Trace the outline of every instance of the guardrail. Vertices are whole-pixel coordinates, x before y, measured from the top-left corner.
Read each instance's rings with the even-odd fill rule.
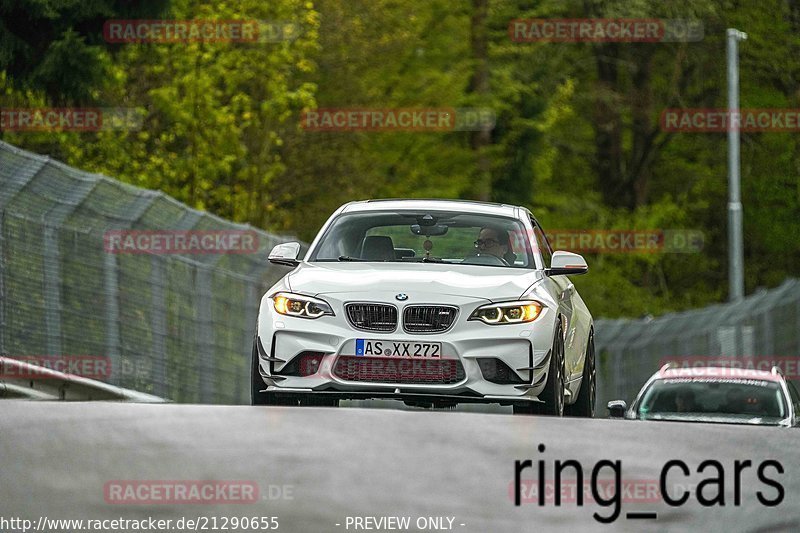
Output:
[[[169,401],[160,397],[112,385],[77,375],[60,372],[41,366],[11,358],[0,356],[0,399],[14,399],[77,401],[116,401],[150,403],[159,403]]]

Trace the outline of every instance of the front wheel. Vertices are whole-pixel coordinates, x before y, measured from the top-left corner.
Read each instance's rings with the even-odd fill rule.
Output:
[[[541,414],[553,416],[564,416],[564,396],[565,392],[564,375],[564,347],[561,323],[560,318],[556,327],[548,368],[548,382],[539,397],[544,403],[533,403],[522,406],[514,406],[514,414]]]
[[[566,414],[569,416],[593,418],[595,414],[596,404],[596,367],[595,350],[593,336],[593,332],[590,332],[587,347],[582,378],[578,396],[575,402],[571,405],[566,406]]]

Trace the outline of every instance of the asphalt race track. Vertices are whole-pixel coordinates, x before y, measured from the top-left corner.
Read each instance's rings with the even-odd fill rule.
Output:
[[[0,517],[79,519],[170,519],[208,517],[278,517],[279,531],[300,532],[366,531],[367,521],[357,530],[354,517],[410,517],[410,531],[418,531],[416,521],[421,518],[427,530],[473,532],[621,530],[788,531],[800,529],[800,430],[790,429],[627,421],[560,419],[495,414],[346,408],[336,409],[227,406],[33,402],[9,400],[0,405]],[[546,480],[553,481],[553,460],[579,460],[589,479],[593,466],[602,459],[619,460],[623,484],[657,482],[663,465],[670,459],[682,459],[693,473],[686,479],[678,468],[670,471],[668,486],[690,490],[691,498],[678,508],[632,493],[624,496],[617,521],[606,526],[593,519],[593,512],[607,517],[615,509],[590,502],[579,508],[575,503],[513,506],[514,463],[518,460],[544,460]],[[104,488],[121,480],[185,480],[249,481],[259,485],[257,502],[230,504],[112,502]],[[700,506],[695,494],[697,482],[715,476],[716,468],[695,474],[699,463],[716,458],[723,467],[725,505]],[[785,474],[767,468],[765,476],[779,482],[786,495],[776,507],[766,507],[757,500],[757,492],[774,501],[779,490],[758,480],[755,467],[769,459],[780,461]],[[739,507],[734,504],[734,460],[750,460],[754,466],[743,472]],[[657,513],[657,519],[626,517],[629,513]],[[523,473],[523,478],[535,478],[536,465]],[[547,447],[542,454],[536,448],[541,442]]]

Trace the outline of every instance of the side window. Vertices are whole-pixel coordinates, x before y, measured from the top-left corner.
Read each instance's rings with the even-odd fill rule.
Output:
[[[546,268],[551,266],[552,251],[544,233],[535,221],[531,220],[533,226],[534,236],[536,240],[536,245],[540,252],[544,261],[544,265]]]

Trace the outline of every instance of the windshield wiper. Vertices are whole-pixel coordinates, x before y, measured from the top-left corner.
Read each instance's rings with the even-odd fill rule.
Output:
[[[406,258],[391,260],[372,260],[349,256],[340,256],[337,261],[344,262],[425,262],[442,263],[453,264],[453,261],[445,261],[444,259],[436,257],[426,257],[426,256]]]

